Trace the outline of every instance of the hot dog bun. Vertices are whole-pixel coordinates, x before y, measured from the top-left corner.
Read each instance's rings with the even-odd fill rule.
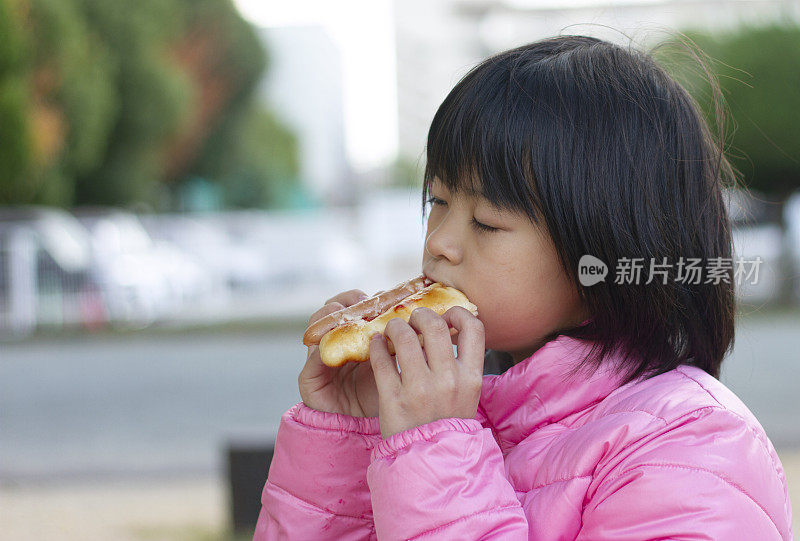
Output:
[[[307,346],[319,344],[322,337],[332,329],[349,321],[356,321],[361,319],[369,321],[375,318],[408,296],[421,290],[434,282],[423,275],[421,275],[412,279],[402,282],[391,289],[379,292],[371,297],[327,315],[321,318],[308,327],[303,336],[303,344]]]
[[[362,319],[346,321],[327,332],[322,338],[319,344],[320,355],[323,363],[334,368],[350,361],[361,362],[369,360],[369,339],[376,332],[383,333],[389,320],[399,317],[408,322],[412,311],[419,307],[427,307],[441,315],[454,306],[460,306],[478,316],[477,307],[469,301],[462,292],[452,287],[445,286],[437,281],[406,297],[370,321]],[[389,339],[388,344],[390,354],[394,354],[394,348]],[[418,336],[422,345],[422,334]],[[451,329],[451,335],[458,331]]]

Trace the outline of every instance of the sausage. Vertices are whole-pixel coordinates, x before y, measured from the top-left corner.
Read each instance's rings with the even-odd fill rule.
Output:
[[[378,293],[355,304],[322,317],[307,328],[303,337],[303,345],[310,346],[318,344],[324,335],[331,330],[348,322],[360,320],[370,321],[407,297],[421,290],[428,285],[433,283],[429,278],[421,275],[415,278],[405,281],[390,289]]]
[[[369,322],[362,319],[346,322],[342,325],[336,327],[324,335],[319,344],[319,354],[324,365],[338,367],[347,362],[363,362],[369,360],[369,340],[374,333],[384,333],[387,323],[394,318],[402,318],[407,323],[415,308],[426,307],[441,315],[454,306],[460,306],[470,311],[473,315],[478,316],[477,306],[471,303],[462,292],[452,287],[444,286],[440,283],[435,282],[416,293],[391,306],[380,315]],[[387,349],[391,355],[396,354],[393,344],[387,337]],[[459,332],[454,328],[449,328],[451,338]],[[420,344],[424,346],[422,334],[417,334]]]

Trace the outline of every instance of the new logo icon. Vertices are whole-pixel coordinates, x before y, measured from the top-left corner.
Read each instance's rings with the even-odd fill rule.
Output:
[[[608,273],[608,267],[603,261],[591,255],[585,254],[579,259],[579,280],[582,285],[588,287],[596,284],[599,282],[604,281]]]

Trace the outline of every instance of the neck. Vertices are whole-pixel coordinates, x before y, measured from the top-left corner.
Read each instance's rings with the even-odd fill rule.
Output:
[[[515,365],[531,356],[543,346],[547,343],[557,338],[565,330],[580,326],[588,322],[589,321],[588,317],[584,312],[578,320],[581,323],[576,323],[570,326],[564,326],[544,337],[537,343],[533,346],[519,351],[513,351],[507,353],[512,356]]]
[[[512,351],[507,353],[513,358],[513,364],[515,365],[524,360],[530,357],[544,345],[548,341],[553,338],[545,337],[532,347],[517,351]]]

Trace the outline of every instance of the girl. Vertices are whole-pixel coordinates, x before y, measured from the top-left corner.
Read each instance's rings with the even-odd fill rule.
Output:
[[[314,346],[299,377],[300,402],[283,414],[254,539],[436,539],[639,540],[648,539],[791,540],[791,510],[783,468],[768,437],[749,409],[718,380],[722,360],[733,344],[735,303],[730,226],[721,190],[737,178],[687,92],[646,54],[586,36],[559,36],[497,54],[472,69],[448,95],[434,117],[428,137],[422,200],[431,204],[421,269],[431,278],[459,289],[478,307],[478,318],[459,306],[440,316],[428,309],[415,310],[408,323],[396,317],[384,330],[397,348],[391,357],[381,334],[370,342],[370,361],[331,369],[322,364]],[[366,293],[353,289],[329,299],[308,323],[361,300]],[[718,270],[697,277],[697,259]],[[460,331],[451,343],[448,326]]]

